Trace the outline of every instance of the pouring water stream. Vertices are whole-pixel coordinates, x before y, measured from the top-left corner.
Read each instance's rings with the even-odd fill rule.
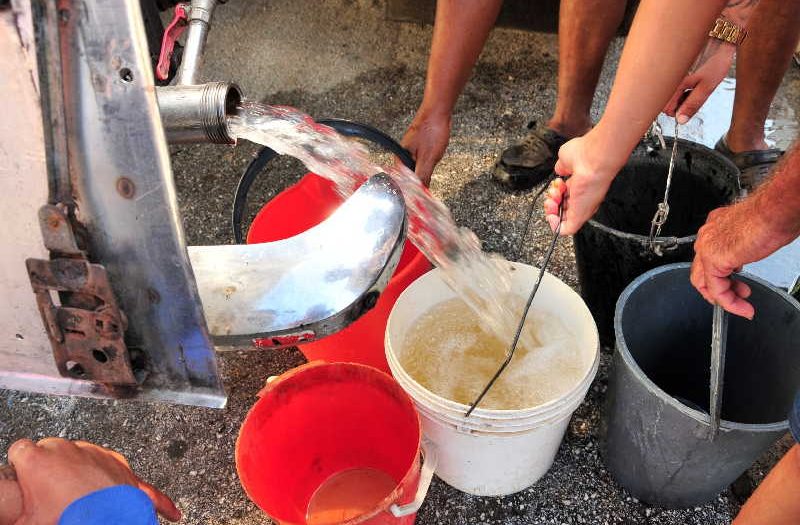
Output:
[[[409,215],[408,237],[427,258],[440,268],[447,283],[476,314],[482,320],[485,329],[510,344],[515,333],[519,315],[509,309],[507,298],[511,292],[511,269],[502,257],[482,252],[479,238],[470,230],[456,225],[447,207],[424,187],[414,173],[401,165],[379,166],[371,160],[365,147],[328,127],[317,123],[309,116],[293,108],[284,106],[271,106],[246,100],[229,120],[229,127],[233,136],[270,147],[280,154],[293,156],[303,162],[310,171],[333,182],[338,193],[344,197],[349,197],[359,185],[376,173],[383,172],[389,175],[402,191]]]

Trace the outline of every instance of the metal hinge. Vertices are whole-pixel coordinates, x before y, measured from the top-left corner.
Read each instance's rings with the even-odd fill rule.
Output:
[[[51,260],[27,258],[26,265],[39,310],[52,346],[56,364],[60,374],[65,377],[88,380],[111,385],[137,385],[124,337],[127,324],[126,315],[119,309],[104,266],[87,261],[85,253],[78,246],[64,205],[45,205],[38,211],[45,246],[51,253]]]

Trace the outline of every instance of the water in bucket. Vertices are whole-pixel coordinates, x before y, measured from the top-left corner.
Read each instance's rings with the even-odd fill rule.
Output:
[[[412,171],[400,165],[379,165],[372,160],[362,145],[337,133],[333,129],[315,122],[307,115],[292,108],[266,105],[249,101],[243,103],[229,121],[232,136],[268,146],[279,153],[295,157],[303,162],[310,171],[332,181],[341,195],[346,198],[369,177],[379,172],[387,173],[401,189],[409,214],[409,238],[429,260],[442,270],[446,281],[473,311],[480,313],[480,322],[507,345],[511,342],[518,320],[508,309],[504,299],[510,292],[511,277],[507,264],[502,264],[502,258],[482,253],[479,239],[468,229],[458,227],[444,204],[429,193]]]
[[[508,345],[482,328],[477,317],[460,298],[439,302],[421,315],[408,331],[400,364],[420,385],[447,399],[465,404],[473,402],[496,371],[508,351]],[[520,343],[509,366],[481,403],[482,408],[512,410],[534,407],[556,398],[573,388],[585,374],[584,359],[578,350],[576,338],[556,315],[534,308],[529,313]],[[524,306],[524,299],[519,296],[510,296],[506,299],[518,318]]]
[[[250,410],[240,430],[236,448],[236,466],[242,484],[249,497],[276,522],[282,525],[329,525],[346,523],[350,525],[412,525],[416,509],[399,516],[391,510],[394,505],[404,506],[414,501],[421,482],[421,431],[419,418],[411,400],[390,376],[371,367],[350,363],[331,363],[313,362],[289,371],[269,383],[259,395],[260,399]]]
[[[306,514],[306,525],[335,525],[349,521],[368,512],[377,506],[392,493],[397,485],[397,481],[383,471],[372,468],[357,468],[340,472],[332,476],[319,487],[311,497]]]
[[[514,410],[488,410],[481,404],[469,418],[464,417],[468,403],[458,403],[432,392],[415,380],[404,365],[408,339],[420,319],[446,302],[457,299],[456,293],[443,281],[440,269],[434,269],[416,280],[401,294],[388,320],[385,344],[387,360],[395,379],[413,399],[420,414],[425,435],[439,452],[436,475],[446,483],[469,494],[488,496],[508,495],[530,486],[543,476],[552,465],[572,414],[582,401],[596,373],[599,362],[599,349],[596,325],[588,309],[576,292],[565,283],[546,272],[533,307],[534,316],[531,328],[541,343],[550,343],[549,337],[563,335],[559,327],[537,324],[540,312],[555,316],[569,328],[580,369],[579,377],[571,380],[561,377],[554,386],[565,390],[545,403]],[[507,263],[513,270],[513,288],[520,297],[517,304],[522,302],[538,272],[538,268],[518,263]],[[516,373],[520,376],[517,382],[528,387],[544,386],[541,381],[552,378],[556,374],[510,366],[503,375]],[[443,361],[441,369],[452,377],[464,374],[456,368],[462,364],[451,358]],[[532,349],[531,356],[536,357],[536,349]]]

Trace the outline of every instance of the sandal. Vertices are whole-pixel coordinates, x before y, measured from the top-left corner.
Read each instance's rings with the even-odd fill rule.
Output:
[[[744,195],[751,192],[768,178],[771,170],[775,163],[780,159],[784,152],[778,149],[753,150],[734,153],[727,144],[725,134],[716,144],[714,149],[726,157],[734,163],[740,171],[740,184]]]
[[[551,174],[556,161],[559,148],[569,139],[548,128],[541,126],[537,126],[519,143],[510,146],[503,151],[493,170],[492,177],[503,186],[511,190],[524,190],[532,188],[544,180]]]

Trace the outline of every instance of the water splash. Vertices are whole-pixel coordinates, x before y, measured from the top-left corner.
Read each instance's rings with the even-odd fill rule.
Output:
[[[344,137],[331,128],[317,123],[309,116],[291,107],[266,105],[245,100],[229,120],[229,127],[234,137],[241,138],[270,147],[280,154],[292,156],[302,161],[310,171],[333,182],[338,192],[345,198],[349,197],[360,184],[376,173],[383,172],[389,175],[402,191],[406,203],[409,219],[408,237],[427,258],[443,271],[445,281],[480,318],[486,327],[502,341],[510,343],[518,321],[507,309],[506,299],[511,291],[511,276],[509,267],[500,256],[487,254],[482,251],[480,241],[471,230],[456,225],[447,207],[424,187],[414,173],[400,164],[379,166],[370,159],[367,149],[355,140]]]

